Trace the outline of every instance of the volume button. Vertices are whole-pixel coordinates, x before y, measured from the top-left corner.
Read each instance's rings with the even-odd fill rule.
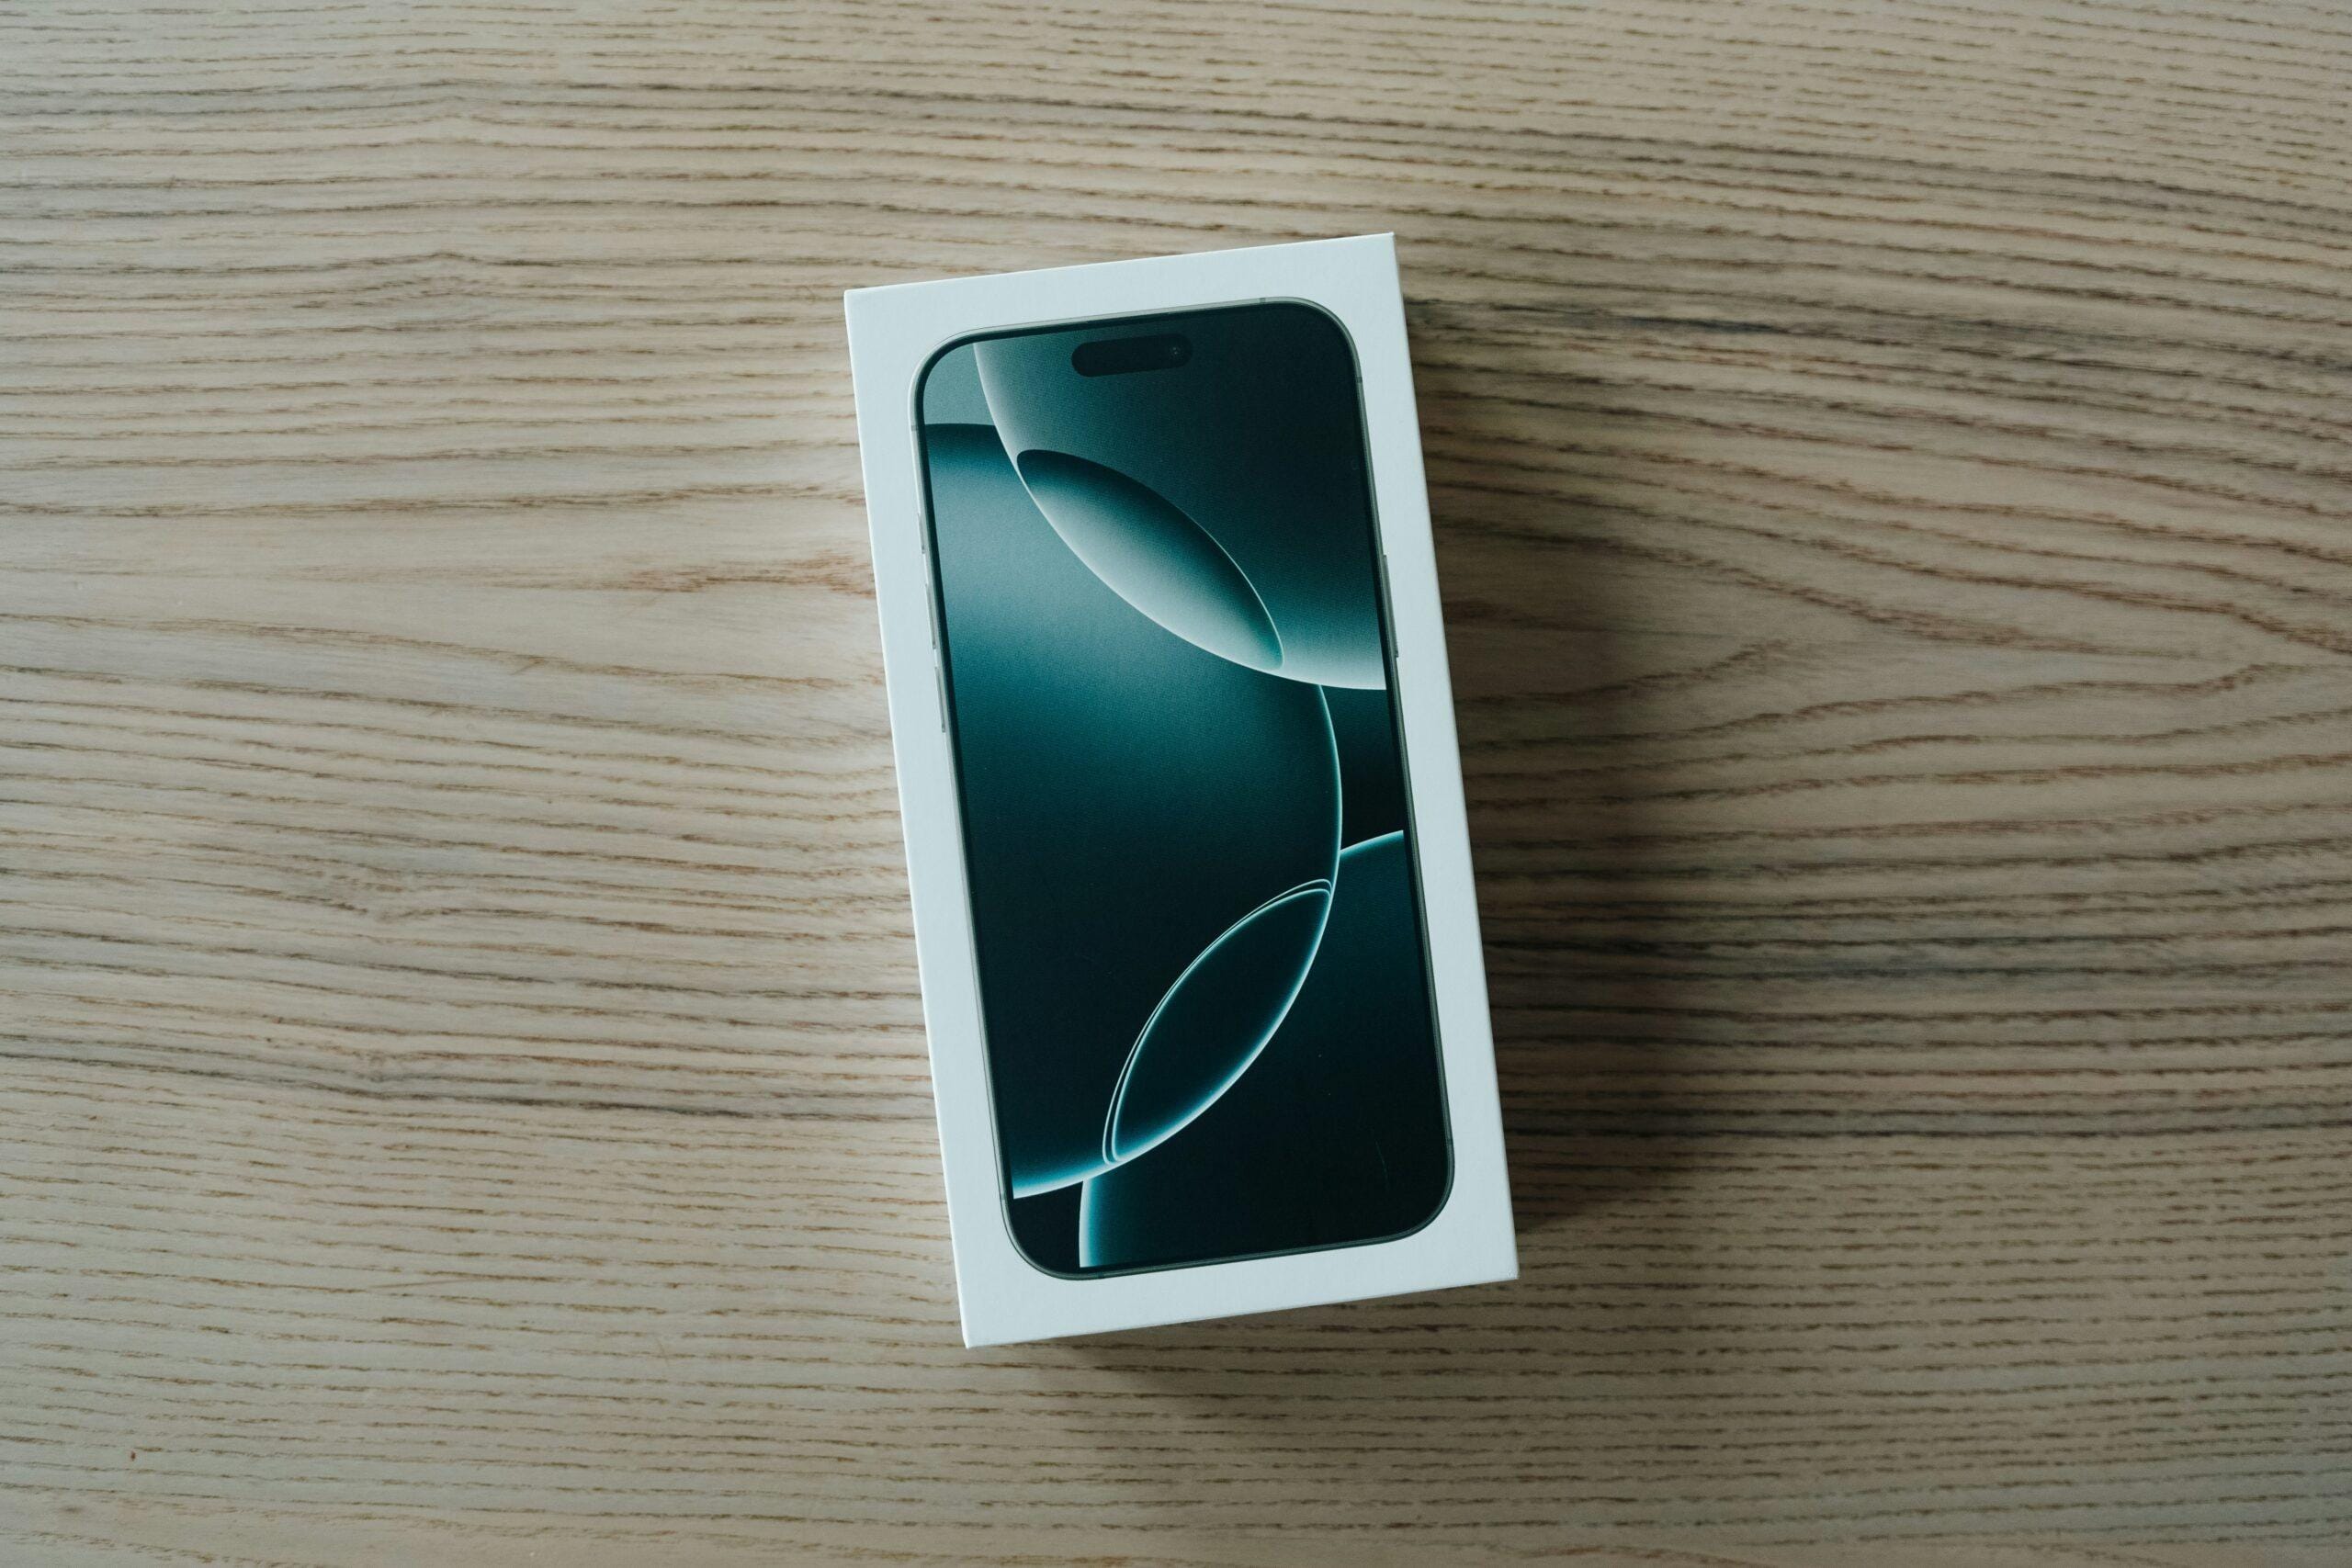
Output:
[[[1396,608],[1391,581],[1389,558],[1384,547],[1379,549],[1380,587],[1383,607],[1389,619],[1390,659],[1393,664],[1402,664],[1402,649],[1396,647],[1394,629]]]
[[[945,732],[946,705],[944,680],[944,668],[934,664],[934,678],[940,715],[939,724],[942,734]]]

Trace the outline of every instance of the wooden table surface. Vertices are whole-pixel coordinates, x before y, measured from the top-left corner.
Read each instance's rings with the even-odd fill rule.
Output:
[[[1558,1553],[1657,1565],[2342,1563],[2352,1542],[2352,15],[2328,4],[2163,3],[1208,5],[1135,11],[1042,5],[19,2],[0,14],[0,1561],[52,1563],[1483,1563]],[[1463,731],[1526,1270],[1517,1285],[987,1353],[957,1348],[839,309],[843,287],[1393,228],[1406,279]]]

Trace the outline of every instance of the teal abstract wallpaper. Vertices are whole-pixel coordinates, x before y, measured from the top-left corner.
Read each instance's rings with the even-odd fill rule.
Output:
[[[934,359],[919,391],[941,644],[959,789],[992,1103],[1012,1233],[1032,1263],[1067,1275],[1158,1268],[1380,1240],[1417,1229],[1442,1205],[1449,1178],[1446,1122],[1352,352],[1331,319],[1306,305],[1274,302],[979,339]]]

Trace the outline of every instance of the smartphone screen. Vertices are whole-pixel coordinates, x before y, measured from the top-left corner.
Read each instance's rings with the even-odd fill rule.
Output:
[[[1008,1222],[1017,1247],[1040,1269],[1083,1277],[1392,1240],[1432,1219],[1451,1184],[1450,1150],[1385,585],[1353,348],[1333,317],[1305,303],[1265,302],[978,336],[934,355],[917,389],[936,638],[957,783],[989,1088]]]

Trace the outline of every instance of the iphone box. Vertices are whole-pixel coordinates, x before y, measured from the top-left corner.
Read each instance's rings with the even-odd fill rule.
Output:
[[[846,307],[887,679],[964,1340],[978,1347],[1508,1280],[1517,1268],[1463,792],[1401,298],[1391,237],[1380,235],[852,290]]]

